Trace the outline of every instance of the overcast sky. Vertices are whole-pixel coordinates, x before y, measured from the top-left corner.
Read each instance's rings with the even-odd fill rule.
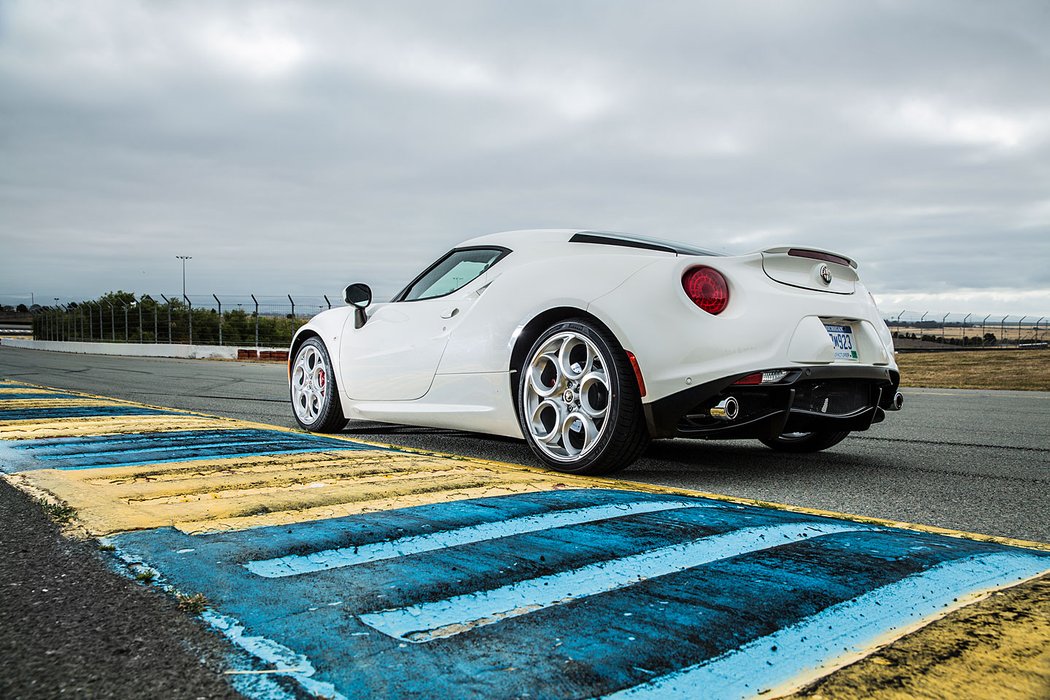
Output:
[[[178,293],[182,284],[178,255],[188,255],[188,293],[336,295],[346,282],[367,281],[383,298],[447,248],[471,236],[515,228],[574,227],[635,232],[740,253],[783,243],[816,245],[852,255],[885,313],[902,309],[1050,314],[1050,1],[792,2],[541,1],[515,2],[175,2],[0,0],[0,300],[90,298],[114,288],[139,293]]]

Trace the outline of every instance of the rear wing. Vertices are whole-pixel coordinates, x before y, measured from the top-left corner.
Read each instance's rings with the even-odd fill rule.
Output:
[[[788,246],[780,246],[763,250],[762,253],[767,254],[785,254],[789,256],[805,258],[830,262],[857,269],[859,263],[844,255],[830,251],[814,248],[808,248]]]

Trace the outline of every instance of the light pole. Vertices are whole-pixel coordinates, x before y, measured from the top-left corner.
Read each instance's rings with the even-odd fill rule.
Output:
[[[186,261],[193,258],[191,256],[175,256],[182,261],[183,284],[182,295],[183,300],[187,303],[188,307],[187,317],[189,337],[189,342],[192,346],[192,325],[193,319],[192,304],[190,303],[186,294],[186,285],[185,278]]]
[[[186,296],[186,261],[193,258],[191,256],[187,256],[177,255],[176,258],[182,261],[182,293],[184,300]]]

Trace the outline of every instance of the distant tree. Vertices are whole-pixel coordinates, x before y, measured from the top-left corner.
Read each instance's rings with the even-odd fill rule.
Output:
[[[988,345],[992,345],[996,344],[997,340],[995,334],[989,332],[984,334],[983,338],[984,344]]]
[[[97,303],[110,304],[115,306],[120,305],[129,305],[136,300],[136,295],[131,292],[126,292],[121,290],[104,293],[93,302]]]
[[[29,311],[28,307],[23,303],[21,303],[16,307],[16,311],[19,313],[28,313]]]

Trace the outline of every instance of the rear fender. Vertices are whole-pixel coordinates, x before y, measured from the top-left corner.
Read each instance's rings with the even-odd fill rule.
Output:
[[[452,334],[438,370],[438,374],[452,374],[478,372],[506,372],[511,365],[511,357],[520,335],[530,322],[552,309],[579,309],[587,312],[591,300],[606,294],[621,285],[641,268],[653,263],[652,259],[618,254],[603,256],[597,261],[591,255],[585,260],[579,256],[543,260],[510,268],[492,280]],[[529,293],[538,288],[541,292]]]

